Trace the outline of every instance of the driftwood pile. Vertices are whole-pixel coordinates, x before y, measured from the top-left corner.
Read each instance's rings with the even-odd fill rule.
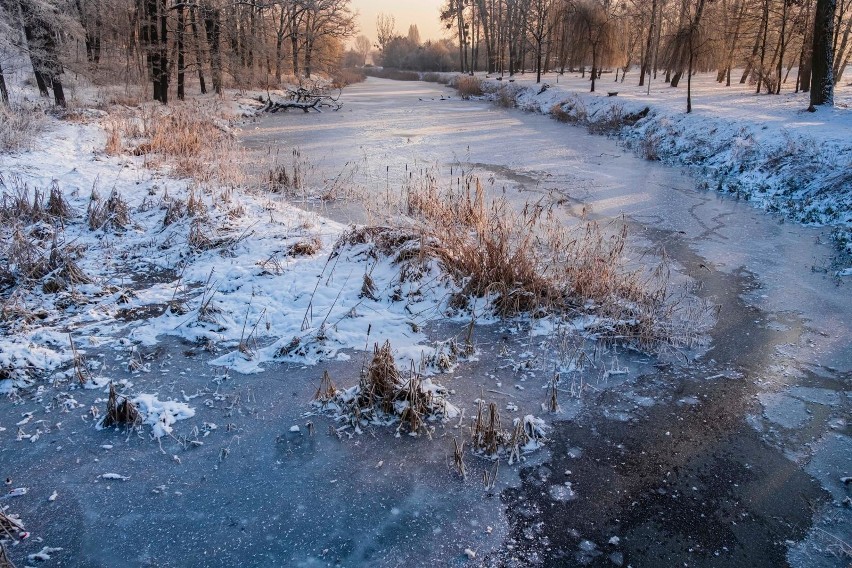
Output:
[[[322,109],[338,110],[343,106],[339,101],[339,92],[337,97],[333,97],[318,89],[310,90],[304,87],[300,87],[295,90],[291,89],[287,89],[287,98],[283,100],[273,100],[272,96],[268,95],[264,105],[258,111],[258,113],[275,113],[279,111],[286,111],[290,109],[300,109],[307,113],[311,110],[322,113]]]

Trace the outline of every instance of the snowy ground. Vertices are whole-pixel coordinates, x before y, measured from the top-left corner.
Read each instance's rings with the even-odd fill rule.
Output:
[[[735,195],[771,212],[778,212],[807,224],[824,224],[836,227],[835,237],[846,251],[852,253],[852,119],[852,86],[838,85],[835,108],[820,108],[814,113],[807,112],[808,94],[791,92],[796,78],[792,76],[780,95],[755,95],[753,85],[734,83],[730,88],[716,83],[714,73],[701,73],[694,77],[692,88],[693,113],[686,114],[686,85],[671,89],[660,78],[640,88],[635,72],[615,83],[613,74],[605,74],[596,84],[596,93],[589,93],[589,81],[578,73],[547,73],[539,86],[531,73],[497,81],[494,75],[485,80],[485,89],[496,97],[506,98],[520,108],[550,114],[558,107],[564,120],[619,137],[639,155],[646,158],[689,167],[703,182],[706,188]]]
[[[209,565],[529,565],[654,565],[656,556],[695,564],[842,566],[844,551],[822,533],[846,539],[852,525],[841,480],[849,471],[849,292],[822,270],[831,255],[821,230],[787,225],[734,201],[695,190],[693,180],[681,172],[625,154],[612,142],[541,117],[443,97],[448,92],[431,86],[372,80],[349,89],[340,113],[274,115],[243,124],[239,136],[248,149],[244,162],[265,170],[271,146],[288,150],[295,145],[313,162],[322,189],[345,177],[352,195],[401,186],[417,170],[431,168],[451,180],[461,165],[479,170],[490,191],[521,207],[529,200],[561,208],[559,214],[602,220],[626,214],[633,236],[628,256],[638,264],[666,250],[679,277],[721,308],[709,353],[685,364],[588,345],[597,356],[563,388],[549,452],[532,454],[524,469],[500,463],[496,486],[482,488],[493,462],[468,455],[469,479],[464,483],[452,472],[449,440],[460,432],[455,423],[435,424],[433,439],[393,438],[393,429],[371,428],[360,436],[331,432],[332,419],[316,415],[309,401],[326,367],[340,387],[354,385],[370,344],[390,338],[401,363],[438,354],[446,339],[463,335],[464,322],[442,321],[450,284],[428,271],[420,281],[403,283],[387,260],[370,258],[362,244],[333,250],[342,232],[352,207],[330,208],[326,217],[293,206],[278,194],[180,181],[132,156],[108,157],[98,112],[87,122],[49,121],[44,149],[0,157],[0,170],[7,188],[48,189],[54,181],[75,211],[64,223],[25,224],[40,249],[78,247],[77,266],[92,279],[52,293],[34,285],[20,290],[0,343],[0,362],[11,376],[0,382],[9,393],[0,410],[0,473],[29,492],[0,501],[24,520],[31,536],[10,549],[16,562],[42,552],[58,565],[185,563],[204,554]],[[482,395],[496,402],[505,420],[541,410],[553,372],[554,337],[532,335],[526,326],[511,322],[477,328],[475,356],[436,376],[469,419]],[[141,436],[96,428],[110,378],[146,412]],[[91,229],[85,221],[93,186],[105,199],[114,187],[130,207],[127,226]],[[85,360],[89,389],[78,388],[68,332]],[[361,293],[369,271],[376,300]],[[778,496],[802,494],[811,508]]]

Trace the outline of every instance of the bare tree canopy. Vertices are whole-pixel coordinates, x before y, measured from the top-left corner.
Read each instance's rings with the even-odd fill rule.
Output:
[[[183,99],[190,76],[203,94],[211,84],[214,92],[221,93],[224,86],[277,85],[288,68],[295,77],[309,77],[318,70],[329,71],[341,65],[344,42],[356,32],[355,15],[348,0],[200,0],[189,2],[178,0],[1,0],[0,5],[0,80],[5,57],[27,55],[32,63],[34,78],[44,96],[52,91],[57,104],[64,104],[61,77],[66,67],[90,75],[102,73],[120,76],[129,82],[148,82],[152,99],[167,103],[171,94]],[[78,43],[85,47],[85,62],[74,56]]]

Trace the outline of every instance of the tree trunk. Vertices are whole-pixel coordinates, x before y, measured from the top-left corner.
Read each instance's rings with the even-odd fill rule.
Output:
[[[55,104],[64,107],[66,103],[61,79],[62,69],[54,35],[55,31],[45,19],[40,14],[33,11],[27,2],[19,1],[19,5],[24,22],[24,29],[30,53],[30,57],[40,92],[43,96],[48,96],[48,83],[53,87]]]
[[[768,30],[769,12],[769,4],[770,0],[763,0],[763,6],[762,31],[760,43],[760,63],[758,73],[756,93],[759,94],[765,74],[765,59]]]
[[[814,111],[816,106],[823,105],[833,105],[833,55],[832,42],[834,26],[834,18],[836,6],[836,0],[817,0],[814,18],[811,75],[810,105],[809,110]]]
[[[184,37],[185,23],[184,4],[179,4],[176,8],[178,12],[177,23],[177,40],[176,44],[177,54],[177,96],[180,101],[185,99],[185,52]]]
[[[592,57],[591,80],[591,88],[590,92],[595,92],[595,85],[597,73],[597,53],[596,46],[597,45],[593,44],[592,49]]]
[[[195,57],[201,94],[206,94],[207,92],[203,66],[203,55],[198,28],[198,11],[197,7],[192,7],[190,12],[191,20],[191,26],[195,50]]]
[[[159,18],[160,30],[158,47],[160,54],[160,91],[159,100],[164,104],[168,104],[169,75],[168,52],[168,0],[162,0],[159,9]]]
[[[782,0],[783,4],[782,15],[782,20],[780,34],[780,42],[778,58],[776,70],[777,81],[775,94],[780,94],[782,79],[783,57],[784,59],[786,44],[786,30],[788,6],[788,0]]]
[[[312,70],[312,61],[313,41],[309,39],[306,41],[304,49],[305,54],[304,63],[305,77],[310,79]]]
[[[538,40],[536,51],[536,83],[541,83],[542,67],[542,56],[543,58],[542,49],[542,42]]]
[[[833,71],[835,86],[839,82],[843,72],[843,67],[845,67],[845,62],[848,62],[849,57],[848,53],[845,58],[843,57],[847,50],[850,36],[852,33],[852,17],[849,17],[846,24],[839,47],[834,50],[836,57],[833,67]]]
[[[691,88],[692,71],[693,67],[693,62],[694,58],[692,45],[690,45],[690,54],[689,59],[687,81],[687,113],[691,113],[692,109]],[[690,44],[693,42],[690,40]]]
[[[9,105],[9,96],[4,74],[3,75],[2,62],[0,62],[0,101],[7,106]]]
[[[651,15],[651,20],[646,43],[645,52],[641,65],[639,86],[644,86],[645,74],[649,72],[649,67],[651,63],[651,58],[652,44],[654,36],[656,23],[657,0],[652,0]]]
[[[731,46],[728,53],[725,72],[726,86],[730,86],[731,82],[731,71],[733,66],[734,56],[739,40],[739,36],[746,4],[745,0],[740,0],[740,8],[732,40]]]
[[[292,27],[290,36],[291,40],[291,54],[293,66],[293,74],[298,78],[300,70],[299,65],[299,50],[298,25],[295,19],[295,15],[293,15],[291,22]]]
[[[220,10],[206,7],[204,15],[205,30],[210,53],[212,81],[215,94],[222,94],[222,69],[220,45],[221,28],[220,15]]]
[[[746,66],[740,80],[740,84],[745,84],[748,78],[752,71],[753,67],[754,61],[758,54],[760,49],[760,37],[759,34],[756,38],[755,43],[752,50],[751,57],[747,61]]]
[[[47,82],[44,76],[41,62],[37,52],[40,50],[34,47],[37,41],[32,21],[28,10],[22,2],[20,5],[22,14],[24,21],[23,26],[27,42],[30,47],[30,58],[35,78],[39,92],[42,97],[49,97],[50,95]]]

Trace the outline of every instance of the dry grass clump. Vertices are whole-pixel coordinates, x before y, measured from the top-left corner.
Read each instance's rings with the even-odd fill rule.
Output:
[[[404,430],[413,435],[423,432],[429,435],[428,422],[458,416],[458,410],[448,402],[446,389],[423,378],[412,369],[408,378],[404,378],[396,365],[389,341],[380,346],[376,343],[372,360],[356,386],[345,390],[336,390],[326,372],[314,400],[325,409],[334,411],[338,419],[346,422],[357,429],[361,425],[372,424],[387,425],[398,422],[398,434]]]
[[[109,196],[106,200],[102,199],[96,189],[93,189],[87,211],[87,219],[90,230],[95,231],[102,229],[108,229],[121,230],[127,227],[130,223],[130,209],[127,203],[115,189],[112,190]]]
[[[78,284],[87,284],[93,282],[78,265],[77,261],[80,251],[73,247],[59,245],[56,233],[44,225],[35,224],[26,230],[16,226],[11,232],[6,244],[0,247],[0,258],[3,262],[0,271],[0,283],[7,287],[42,281],[42,290],[47,293],[55,293]],[[42,229],[51,234],[41,234]]]
[[[74,285],[92,283],[91,279],[77,264],[75,258],[75,252],[67,248],[58,246],[57,242],[54,240],[48,259],[47,267],[49,271],[42,286],[43,291],[49,293],[55,293],[69,288]]]
[[[457,78],[454,85],[462,99],[468,99],[472,96],[483,96],[482,81],[479,77],[463,75]]]
[[[550,113],[557,121],[573,124],[585,124],[588,118],[588,113],[586,107],[580,99],[573,98],[557,104],[552,107]]]
[[[237,151],[233,138],[224,124],[221,110],[202,103],[177,103],[167,106],[151,105],[116,113],[107,127],[106,153],[114,155],[122,152],[125,147],[132,148],[131,154],[146,157],[146,165],[150,166],[169,165],[175,174],[204,182],[215,181],[226,184],[237,184],[244,178],[238,161],[234,155]]]
[[[203,222],[196,220],[190,226],[187,238],[187,242],[190,248],[195,251],[204,251],[212,249],[217,246],[216,242],[209,238],[207,234],[209,230]]]
[[[597,316],[596,332],[602,337],[615,339],[645,350],[653,350],[665,344],[687,344],[700,334],[698,323],[704,323],[700,305],[693,310],[669,291],[669,272],[664,262],[649,270],[627,268],[624,253],[627,236],[626,224],[621,219],[606,226],[593,222],[569,229],[547,209],[529,205],[518,213],[502,199],[487,203],[481,186],[475,178],[462,189],[440,190],[434,182],[420,187],[408,195],[409,213],[419,221],[422,235],[416,245],[420,254],[440,261],[446,271],[454,277],[460,289],[450,305],[464,309],[468,297],[487,298],[498,316],[509,317],[524,313],[537,317],[552,314],[572,316],[582,314]]]
[[[147,143],[140,145],[136,151],[141,154],[157,154],[166,159],[178,175],[202,179],[209,179],[208,165],[221,151],[228,152],[233,148],[233,140],[216,122],[207,115],[209,110],[185,104],[174,106],[169,113],[155,107],[149,112],[143,114],[143,136],[147,139]]]
[[[347,86],[365,81],[366,79],[366,75],[361,69],[347,68],[334,70],[331,75],[332,84],[330,85],[335,89],[341,89]]]
[[[370,246],[368,255],[373,258],[377,258],[381,256],[392,257],[394,263],[400,265],[401,274],[400,281],[404,282],[417,277],[420,272],[420,267],[424,261],[428,259],[425,253],[424,240],[425,236],[422,231],[403,228],[379,226],[363,226],[353,228],[342,235],[334,245],[333,254],[339,253],[341,248],[366,244]]]
[[[425,82],[430,82],[442,84],[446,85],[450,84],[451,80],[451,76],[446,73],[432,72],[426,72],[421,74],[421,80]]]
[[[39,222],[52,223],[56,221],[62,221],[72,216],[73,212],[58,186],[58,182],[54,181],[51,186],[46,199],[44,193],[38,189],[34,189],[31,196],[29,187],[19,176],[10,176],[8,183],[0,173],[0,189],[2,193],[0,200],[0,221],[5,224],[16,223],[30,224]]]
[[[277,155],[272,166],[267,173],[267,187],[270,192],[291,195],[306,188],[306,178],[311,168],[308,160],[303,158],[300,150],[297,148],[292,150],[290,164],[283,163],[279,162]]]
[[[500,106],[504,108],[513,108],[517,106],[517,96],[521,89],[519,86],[510,84],[508,85],[501,85],[499,89],[496,92],[496,97],[495,102]]]
[[[322,244],[318,237],[305,240],[301,240],[291,246],[287,251],[286,256],[299,257],[312,256],[318,253],[322,249]]]
[[[122,139],[119,124],[115,121],[110,121],[106,127],[107,139],[104,150],[107,155],[112,156],[116,156],[121,154],[123,149]]]
[[[555,105],[550,110],[550,115],[558,121],[572,124],[585,125],[590,133],[596,134],[611,135],[617,134],[624,127],[634,125],[649,114],[651,108],[647,107],[637,112],[627,112],[622,104],[615,104],[590,115],[584,103],[576,96]]]
[[[437,257],[462,285],[460,292],[463,297],[492,297],[495,310],[502,316],[512,316],[522,312],[532,312],[561,303],[564,298],[564,292],[555,280],[542,271],[537,258],[537,244],[539,237],[535,230],[539,224],[539,211],[529,210],[517,215],[503,202],[486,203],[483,190],[477,179],[473,186],[463,190],[441,191],[433,184],[409,195],[410,212],[422,220],[429,255]]]
[[[607,135],[616,134],[625,126],[631,123],[629,116],[624,110],[623,105],[617,104],[607,108],[600,116],[596,115],[590,118],[588,129],[589,133]]]
[[[163,221],[163,226],[167,227],[183,218],[187,215],[187,204],[182,200],[174,198],[170,198],[164,201],[164,205],[166,210]]]
[[[64,220],[69,218],[73,215],[73,211],[70,205],[64,197],[58,185],[58,182],[54,180],[51,186],[46,210],[49,215],[56,219]]]
[[[546,426],[542,420],[530,415],[514,419],[510,430],[502,429],[499,411],[496,403],[492,402],[487,404],[480,398],[478,402],[477,414],[471,425],[471,439],[473,453],[487,457],[495,458],[507,453],[509,465],[519,460],[522,452],[535,450],[546,442],[545,433]]]
[[[377,407],[385,413],[393,413],[393,405],[397,392],[401,390],[403,385],[401,374],[396,365],[389,342],[387,342],[380,348],[377,343],[374,348],[374,354],[367,371],[361,379],[358,401],[361,408],[372,408]]]
[[[35,108],[30,109],[18,106],[11,107],[0,105],[0,153],[12,152],[27,148],[43,128],[44,122],[44,114]]]
[[[314,400],[322,403],[333,400],[338,391],[327,370],[325,370],[319,386],[314,396]]]
[[[102,423],[102,427],[107,428],[113,426],[125,426],[132,427],[142,424],[142,418],[138,410],[132,402],[125,396],[118,396],[114,386],[111,382],[107,404],[107,411]]]

